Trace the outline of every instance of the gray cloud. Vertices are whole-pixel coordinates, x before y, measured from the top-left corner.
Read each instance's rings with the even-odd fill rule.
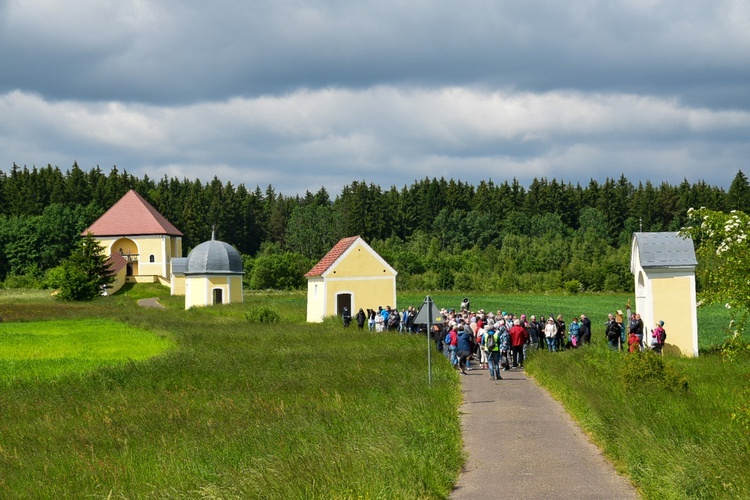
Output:
[[[624,173],[629,179],[678,182],[685,178],[727,186],[750,152],[750,4],[729,0],[682,2],[652,0],[499,2],[487,0],[465,2],[237,1],[101,2],[86,0],[69,4],[50,2],[0,2],[0,169],[7,170],[13,164],[70,166],[76,159],[83,168],[117,166],[137,175],[218,178],[251,186],[272,184],[288,195],[326,186],[332,194],[354,179],[401,187],[425,176],[500,181],[514,177],[527,185],[535,175],[584,182]]]

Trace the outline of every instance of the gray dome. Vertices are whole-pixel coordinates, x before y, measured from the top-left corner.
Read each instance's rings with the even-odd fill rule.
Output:
[[[210,240],[202,243],[197,246],[188,254],[187,261],[185,268],[185,274],[213,274],[217,273],[232,274],[243,273],[243,264],[239,252],[230,245],[224,242],[214,240]]]

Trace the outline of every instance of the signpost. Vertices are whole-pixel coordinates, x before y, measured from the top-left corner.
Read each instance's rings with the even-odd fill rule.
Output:
[[[430,386],[432,385],[431,366],[431,346],[432,324],[438,322],[442,322],[443,320],[441,313],[432,300],[430,296],[426,296],[425,300],[416,314],[414,322],[417,324],[427,324],[427,343],[428,365],[428,381]]]

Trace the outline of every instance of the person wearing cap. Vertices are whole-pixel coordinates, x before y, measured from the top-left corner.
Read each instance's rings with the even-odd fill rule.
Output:
[[[342,315],[343,319],[343,326],[345,327],[349,327],[352,319],[351,315],[347,307],[345,307],[344,306]]]
[[[657,353],[661,354],[665,341],[665,336],[664,321],[659,321],[652,332],[652,343],[651,348]]]

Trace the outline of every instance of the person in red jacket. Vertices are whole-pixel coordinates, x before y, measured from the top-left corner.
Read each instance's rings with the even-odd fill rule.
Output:
[[[509,333],[511,344],[511,349],[513,356],[513,367],[523,367],[524,356],[523,355],[523,347],[529,340],[529,335],[526,329],[521,324],[520,319],[515,319]]]

